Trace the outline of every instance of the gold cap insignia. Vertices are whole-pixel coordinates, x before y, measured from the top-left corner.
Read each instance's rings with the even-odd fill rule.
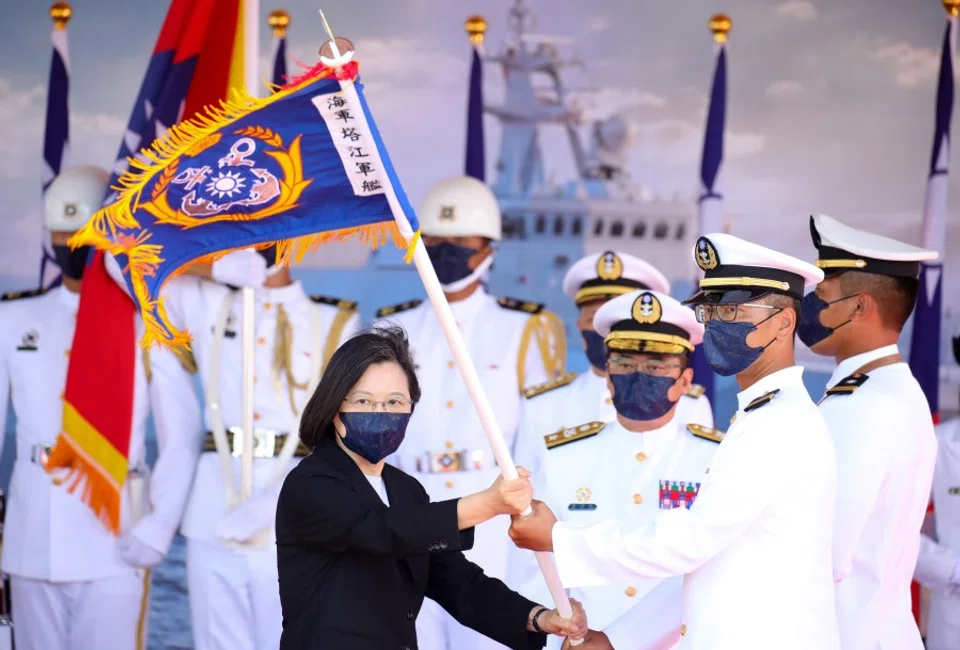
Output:
[[[659,322],[662,316],[662,306],[656,296],[649,292],[643,292],[634,302],[631,314],[633,319],[638,323],[642,324],[651,325]]]
[[[719,256],[714,246],[710,240],[705,237],[700,237],[696,246],[696,261],[700,269],[707,271],[714,269],[719,265]]]
[[[601,255],[598,260],[596,270],[598,278],[607,281],[613,281],[618,280],[622,277],[623,271],[623,262],[613,251],[607,251]]]

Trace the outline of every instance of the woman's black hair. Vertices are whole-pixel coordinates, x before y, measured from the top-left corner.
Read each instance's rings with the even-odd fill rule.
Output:
[[[305,446],[312,450],[322,441],[323,437],[336,435],[333,420],[340,411],[343,400],[371,365],[389,362],[400,364],[407,378],[410,399],[414,405],[420,400],[421,392],[410,353],[408,339],[403,329],[396,326],[363,329],[343,343],[332,355],[315,391],[303,411],[300,423],[299,437]]]

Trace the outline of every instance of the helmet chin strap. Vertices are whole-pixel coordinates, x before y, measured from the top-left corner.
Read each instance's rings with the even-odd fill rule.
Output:
[[[442,288],[445,293],[455,293],[464,289],[484,276],[493,264],[494,254],[492,253],[480,263],[476,269],[467,276],[455,282],[448,284],[441,284]]]

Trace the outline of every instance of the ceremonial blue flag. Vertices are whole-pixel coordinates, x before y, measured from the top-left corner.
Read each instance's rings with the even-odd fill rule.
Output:
[[[323,242],[358,237],[373,247],[390,240],[405,246],[388,199],[394,197],[415,231],[419,229],[357,82],[358,105],[353,105],[329,69],[320,67],[320,71],[297,80],[265,99],[239,96],[178,125],[130,164],[132,169],[118,180],[121,191],[116,201],[102,209],[74,239],[75,245],[89,244],[115,254],[146,324],[145,343],[184,344],[189,338],[168,324],[159,295],[165,281],[194,261],[211,261],[231,250],[276,245],[281,261],[294,261]]]
[[[721,211],[722,207],[722,196],[719,191],[718,179],[723,159],[726,103],[726,56],[725,41],[720,41],[718,45],[717,56],[710,97],[700,169],[701,191],[698,204],[700,231],[702,235],[722,231]],[[714,408],[714,373],[707,361],[703,345],[699,345],[693,352],[691,362],[696,382],[703,386],[706,394]]]
[[[947,198],[949,176],[950,126],[954,101],[953,42],[954,17],[949,17],[943,39],[939,78],[936,96],[935,126],[924,208],[922,247],[939,251],[941,261],[945,250]],[[909,363],[911,370],[925,393],[935,422],[939,419],[938,395],[942,306],[942,262],[922,262],[918,295],[913,325]]]
[[[61,12],[54,15],[54,27],[51,37],[53,48],[49,74],[43,147],[44,166],[41,190],[45,191],[61,171],[67,155],[69,140],[69,65],[67,23],[69,15]],[[42,245],[39,275],[39,286],[47,288],[60,285],[61,277],[54,257],[46,244]]]
[[[474,46],[470,76],[467,118],[467,132],[465,166],[465,174],[481,181],[485,181],[485,162],[483,116],[482,62],[478,48]]]
[[[275,40],[275,44],[274,59],[272,69],[272,84],[275,86],[281,86],[287,83],[286,41],[286,36],[278,36]]]

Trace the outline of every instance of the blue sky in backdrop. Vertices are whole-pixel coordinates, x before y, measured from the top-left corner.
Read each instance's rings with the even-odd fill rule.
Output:
[[[805,238],[808,213],[877,215],[876,229],[916,239],[932,134],[933,104],[944,13],[939,0],[725,0],[724,4],[642,0],[526,0],[538,20],[536,32],[572,37],[572,50],[586,65],[569,71],[568,84],[597,91],[579,99],[591,118],[623,111],[637,136],[628,170],[657,194],[695,193],[706,98],[713,65],[713,46],[706,24],[713,11],[725,10],[735,21],[729,50],[730,79],[726,168],[723,180],[727,211],[736,218],[736,233],[770,244]],[[405,187],[416,206],[432,182],[462,170],[469,45],[461,25],[468,14],[481,12],[489,21],[487,49],[498,50],[504,43],[509,0],[325,0],[322,5],[336,32],[355,40],[369,99]],[[41,149],[45,91],[51,51],[48,2],[7,0],[0,25],[0,229],[0,278],[30,286],[35,280],[41,229]],[[70,161],[110,166],[167,5],[165,1],[76,0],[70,29],[72,135]],[[323,36],[315,0],[290,0],[282,7],[292,14],[288,45],[291,56],[312,65]],[[574,173],[564,134],[558,129],[544,137],[547,174],[562,182]],[[487,103],[499,102],[503,90],[498,70],[490,64],[485,69]],[[487,117],[487,168],[492,172],[499,140],[495,119]],[[275,5],[263,1],[262,68],[265,77],[271,48],[265,16]],[[960,173],[954,173],[951,206],[960,201]]]

